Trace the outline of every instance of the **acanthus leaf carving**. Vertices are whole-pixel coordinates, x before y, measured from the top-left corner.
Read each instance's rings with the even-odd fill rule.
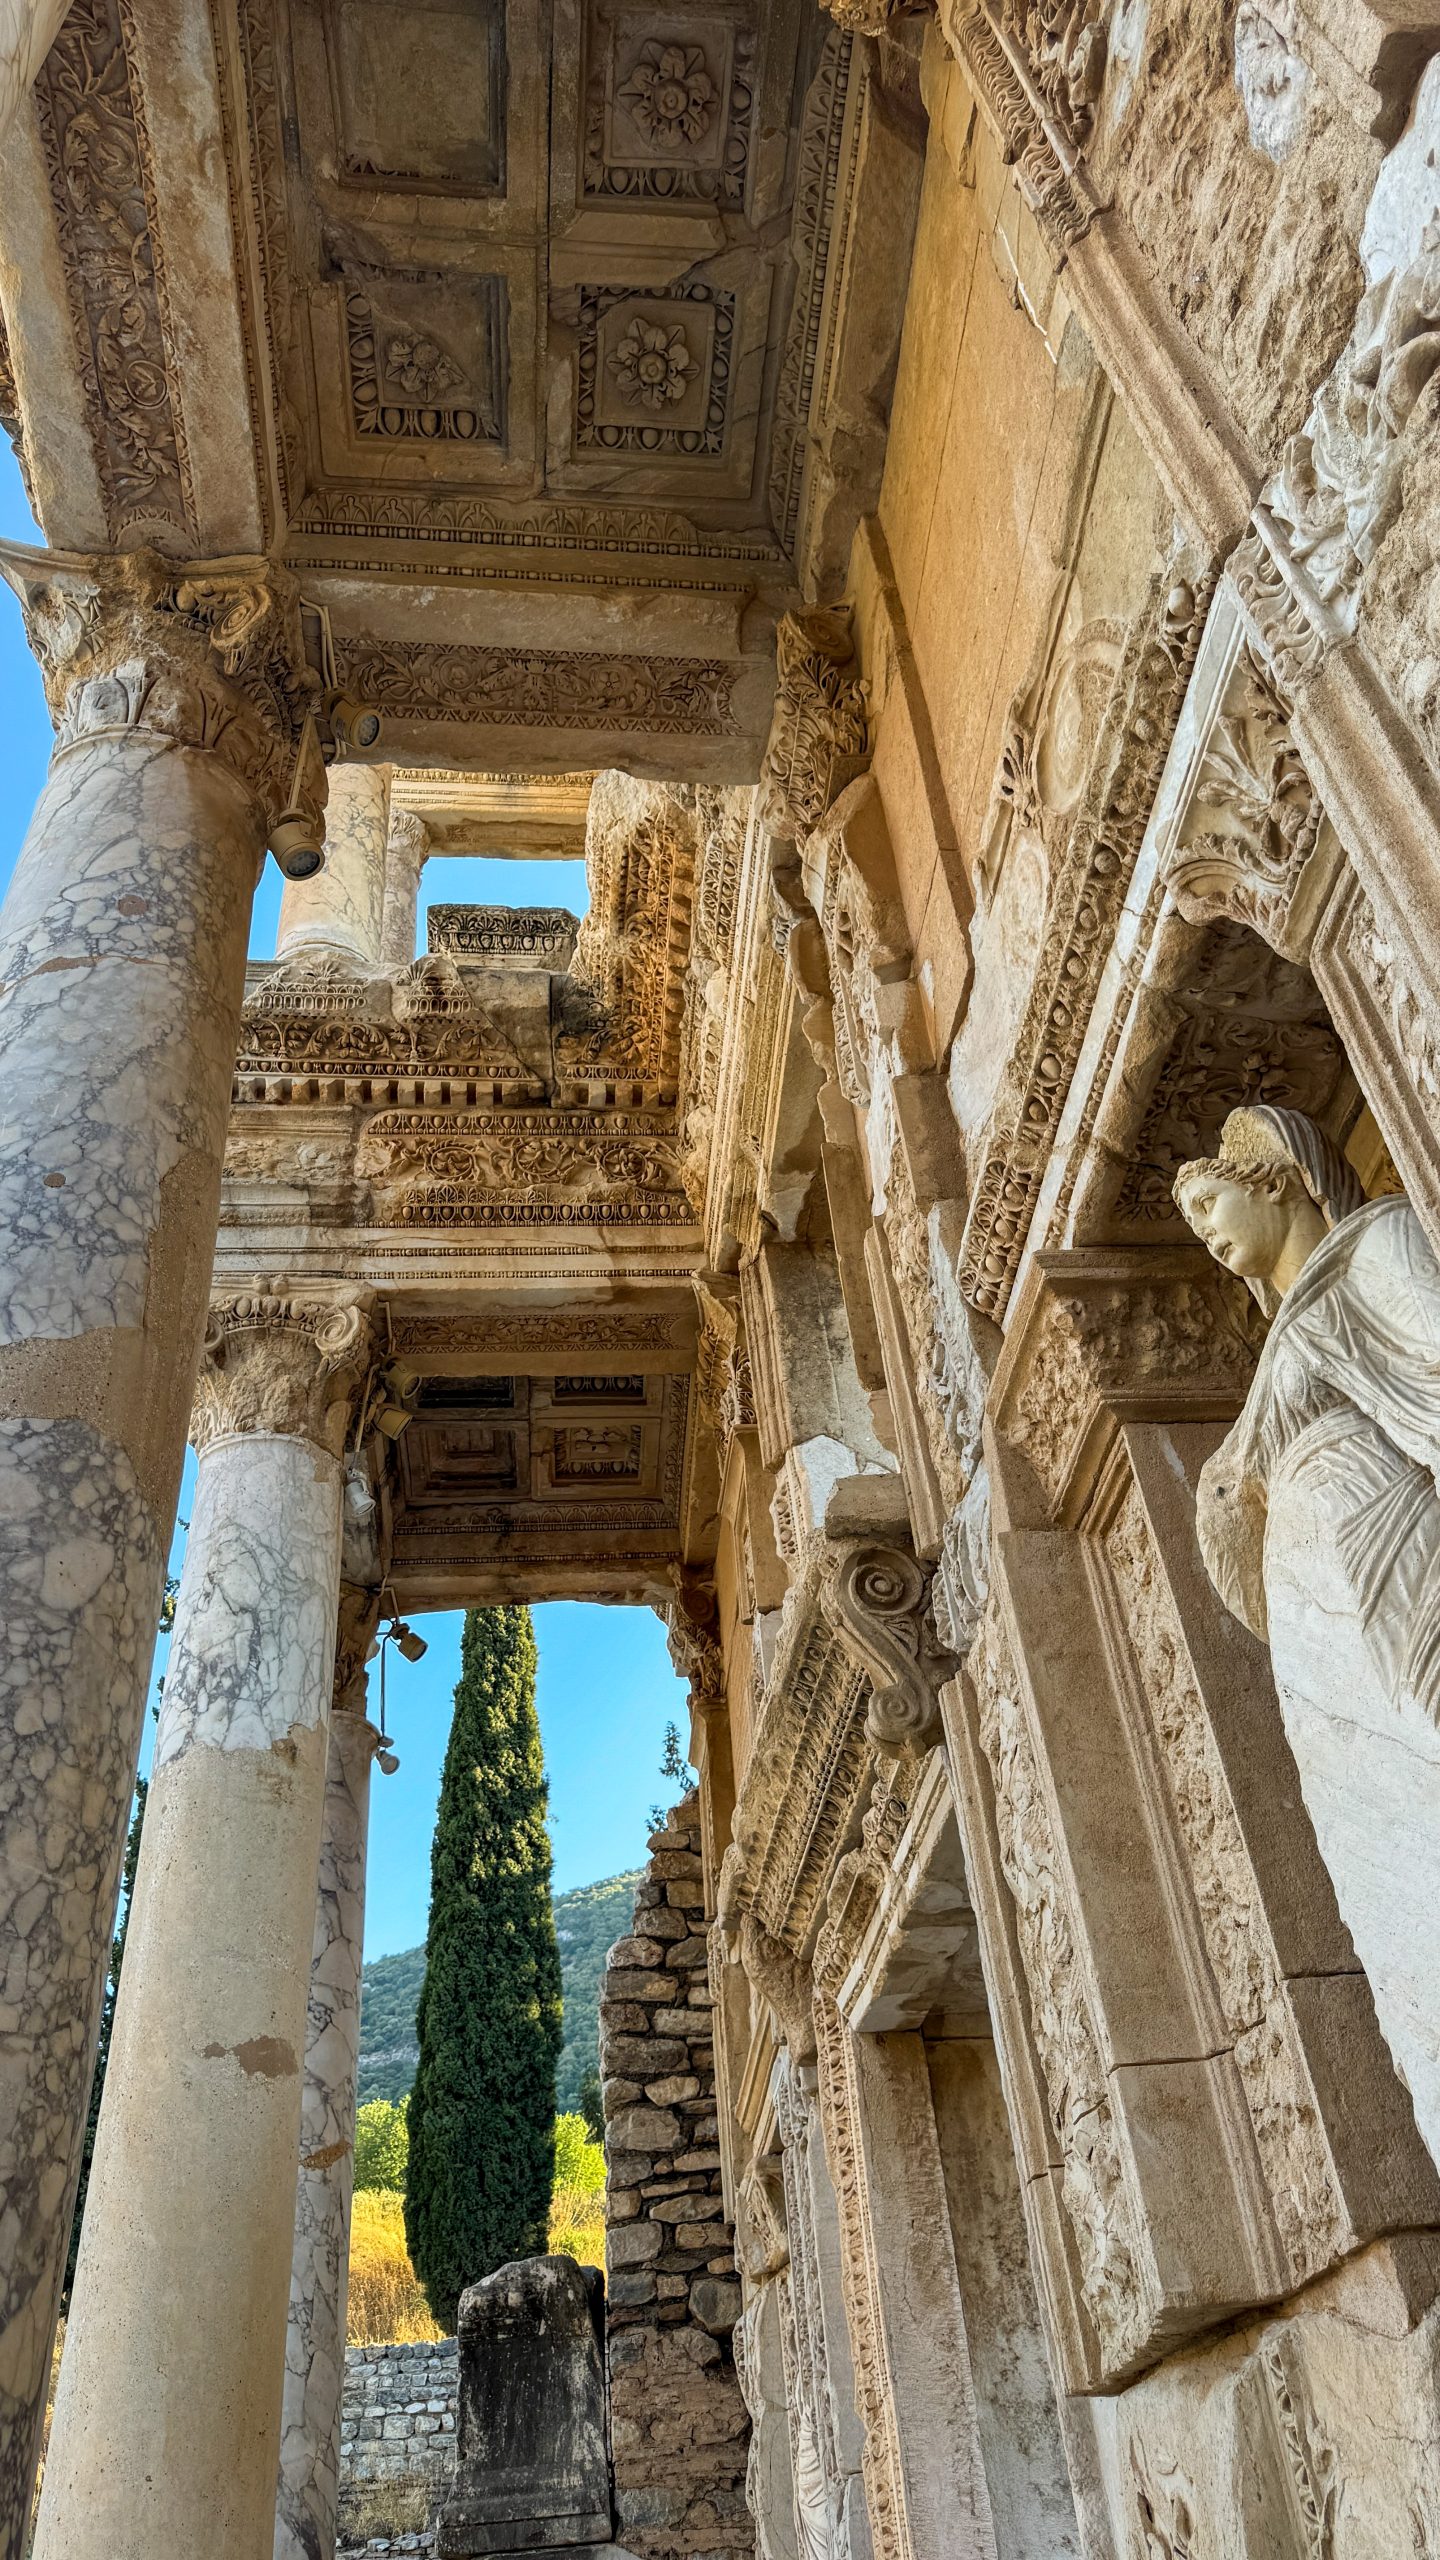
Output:
[[[259,1278],[251,1287],[216,1295],[212,1300],[197,1385],[190,1437],[198,1451],[223,1436],[250,1431],[304,1438],[339,1455],[352,1407],[374,1359],[373,1290],[351,1282],[307,1283],[281,1278]]]
[[[307,664],[294,578],[264,559],[246,556],[182,566],[148,550],[93,556],[0,545],[0,573],[19,597],[56,731],[56,753],[95,735],[128,732],[213,752],[274,819],[296,782],[298,748],[308,734],[306,716],[317,682]]]
[[[960,1258],[960,1287],[979,1312],[999,1318],[1008,1303],[1046,1165],[1198,649],[1209,597],[1183,578],[1170,577],[1129,636],[1095,760],[1076,810],[1063,863],[1055,880],[1045,934],[1018,1036],[1000,1088],[975,1176]]]
[[[845,614],[820,610],[784,617],[777,630],[777,703],[759,782],[761,818],[773,836],[799,842],[817,826],[840,788],[860,770],[869,738],[865,684],[854,670],[854,650]]]

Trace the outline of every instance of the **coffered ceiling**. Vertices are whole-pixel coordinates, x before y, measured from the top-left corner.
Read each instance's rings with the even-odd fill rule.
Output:
[[[389,754],[415,764],[561,771],[607,763],[692,780],[752,780],[770,716],[775,617],[794,594],[835,588],[857,512],[875,499],[919,162],[915,46],[852,37],[809,0],[259,0],[78,0],[0,163],[0,293],[23,441],[48,539],[81,548],[146,542],[185,555],[280,549],[329,616],[340,678],[382,710]],[[846,290],[858,232],[883,231],[887,312]]]

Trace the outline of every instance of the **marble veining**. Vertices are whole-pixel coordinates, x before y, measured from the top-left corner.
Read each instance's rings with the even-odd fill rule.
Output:
[[[0,1345],[142,1323],[166,1180],[189,1158],[219,1169],[243,983],[243,941],[261,844],[238,784],[212,756],[131,737],[81,744],[56,761],[39,803],[0,917],[0,1233]]]
[[[213,1442],[201,1454],[186,1562],[155,1752],[157,1769],[197,1745],[227,1752],[271,1751],[295,1731],[323,1723],[328,1704],[334,1625],[340,1470],[336,1460],[310,1443],[257,1432]]]
[[[36,2431],[44,2404],[51,2335],[69,2224],[108,1947],[161,1590],[164,1549],[125,1454],[78,1420],[0,1420],[0,1593],[7,1630],[0,1685],[0,2247],[0,2546],[10,2560],[24,2547]]]
[[[325,1807],[307,2017],[300,2160],[286,2358],[274,2560],[311,2560],[334,2549],[345,2357],[349,2230],[353,2182],[369,1785],[376,1734],[362,1713],[335,1712],[329,1736]]]

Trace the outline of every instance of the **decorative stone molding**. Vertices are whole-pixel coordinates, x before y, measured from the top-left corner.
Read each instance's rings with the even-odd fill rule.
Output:
[[[1126,641],[1115,693],[1102,727],[1101,744],[1077,808],[1051,899],[1046,930],[1024,1015],[973,1176],[973,1194],[960,1252],[959,1281],[966,1299],[983,1314],[1002,1317],[1022,1258],[1039,1190],[1199,646],[1208,598],[1181,576],[1167,584]]]
[[[739,661],[498,647],[422,640],[369,640],[336,637],[341,682],[359,699],[401,719],[495,725],[519,729],[552,727],[684,737],[727,737],[738,733],[731,700],[742,670]]]
[[[722,1915],[748,1910],[774,1942],[794,1952],[808,1941],[834,1863],[858,1814],[871,1763],[864,1727],[866,1680],[854,1646],[833,1605],[833,1583],[847,1549],[823,1538],[807,1554],[787,1596],[769,1680],[756,1708],[754,1740],[734,1818],[734,1851],[727,1852]]]
[[[565,909],[456,905],[431,906],[427,914],[430,952],[445,952],[494,967],[525,967],[563,973],[573,957],[577,924],[575,917]]]
[[[783,618],[777,630],[777,703],[759,781],[759,812],[771,835],[792,842],[802,841],[820,821],[841,787],[856,774],[869,744],[865,684],[854,671],[854,647],[844,612],[817,611]]]
[[[1247,644],[1240,650],[1200,761],[1192,792],[1166,864],[1167,881],[1181,913],[1194,922],[1222,916],[1252,929],[1287,956],[1303,957],[1306,937],[1295,916],[1320,837],[1323,811],[1290,732],[1290,704],[1256,651]],[[1314,904],[1304,901],[1312,925]]]
[[[300,783],[318,825],[325,794],[318,750],[298,777],[295,756],[320,681],[307,666],[295,583],[289,573],[256,556],[182,565],[149,551],[89,556],[0,545],[0,571],[21,601],[29,643],[39,663],[55,730],[57,754],[92,738],[127,733],[213,752],[274,819]]]
[[[1089,132],[1104,64],[1103,32],[1110,9],[1068,0],[1051,9],[1004,0],[1002,6],[957,10],[946,30],[1007,163],[1014,166],[1019,190],[1052,248],[1064,252],[1085,236],[1097,211],[1097,199],[1079,162],[1079,137]],[[1027,52],[1027,38],[1037,43],[1034,61]]]
[[[34,93],[109,529],[116,539],[136,525],[149,534],[162,524],[188,544],[197,533],[194,488],[172,348],[173,333],[155,209],[155,166],[139,85],[132,73],[133,30],[130,0],[80,0],[68,12],[36,79]]]
[[[1247,1297],[1200,1248],[1181,1245],[1141,1249],[1090,1247],[1038,1254],[1015,1307],[993,1384],[991,1410],[994,1433],[1023,1458],[1046,1517],[1068,1522],[1080,1517],[1120,1422],[1162,1417],[1171,1422],[1229,1419],[1242,1403],[1254,1365],[1256,1335]]]
[[[936,1726],[938,1688],[955,1671],[955,1658],[937,1641],[930,1604],[928,1574],[912,1553],[893,1545],[865,1544],[846,1554],[835,1575],[835,1606],[872,1683],[865,1727],[872,1741],[891,1749],[922,1748]]]
[[[353,1405],[376,1349],[371,1317],[374,1292],[358,1284],[341,1282],[316,1287],[277,1278],[213,1299],[204,1345],[190,1435],[197,1452],[223,1436],[252,1432],[306,1438],[339,1455]]]

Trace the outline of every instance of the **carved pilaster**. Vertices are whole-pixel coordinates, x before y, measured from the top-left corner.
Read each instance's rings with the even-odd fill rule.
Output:
[[[298,795],[318,829],[324,804],[324,767],[305,718],[318,697],[319,681],[306,664],[296,582],[262,556],[241,556],[203,563],[170,561],[151,551],[89,556],[0,545],[0,572],[21,600],[30,645],[39,663],[56,734],[56,754],[95,738],[127,733],[212,752],[262,807],[269,826]]]
[[[197,1452],[218,1438],[240,1433],[263,1433],[308,1439],[339,1456],[354,1400],[376,1348],[370,1316],[374,1293],[353,1283],[316,1287],[262,1279],[252,1289],[214,1299],[205,1340],[190,1433]]]

